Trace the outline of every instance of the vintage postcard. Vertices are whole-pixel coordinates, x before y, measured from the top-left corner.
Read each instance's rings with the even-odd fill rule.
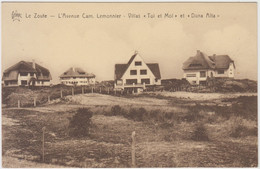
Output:
[[[257,59],[257,2],[245,3],[178,3],[174,2],[162,3],[104,3],[2,2],[2,62],[1,66],[2,92],[2,168],[99,168],[206,167],[258,167],[257,84],[258,70]]]

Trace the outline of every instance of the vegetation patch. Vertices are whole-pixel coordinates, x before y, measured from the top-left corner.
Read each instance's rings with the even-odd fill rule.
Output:
[[[78,112],[70,119],[69,128],[69,135],[75,137],[84,137],[89,135],[89,131],[92,123],[91,124],[91,119],[93,115],[93,112],[88,108],[80,108],[76,111]]]

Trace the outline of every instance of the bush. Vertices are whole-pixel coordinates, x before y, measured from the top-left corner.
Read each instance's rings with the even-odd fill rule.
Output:
[[[112,106],[111,109],[111,115],[114,116],[123,115],[124,110],[118,105],[114,105],[116,106]]]
[[[232,137],[237,138],[249,136],[257,136],[257,128],[254,128],[250,129],[244,126],[240,125],[238,125],[232,132],[230,135]]]
[[[87,136],[89,135],[89,131],[91,124],[91,117],[93,116],[93,112],[91,111],[87,108],[80,108],[76,111],[78,112],[71,118],[69,125],[69,135],[75,137],[82,137]]]
[[[138,109],[132,108],[128,111],[130,112],[126,115],[128,119],[129,118],[132,119],[136,121],[142,121],[144,120],[144,116],[147,115],[147,112],[145,108],[140,108]]]
[[[209,141],[208,135],[205,127],[203,124],[199,124],[195,129],[192,135],[191,139],[195,141]]]

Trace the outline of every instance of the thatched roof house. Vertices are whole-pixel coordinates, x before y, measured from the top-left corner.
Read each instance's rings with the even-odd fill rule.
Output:
[[[26,86],[30,85],[43,86],[49,86],[50,84],[50,80],[52,80],[52,78],[49,70],[38,64],[33,61],[34,62],[32,62],[21,61],[16,64],[10,67],[4,71],[2,80],[4,81],[4,85],[7,86],[18,86],[22,85]]]

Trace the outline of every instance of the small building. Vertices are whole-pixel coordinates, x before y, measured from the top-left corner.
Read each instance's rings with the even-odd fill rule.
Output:
[[[212,77],[221,78],[234,78],[235,69],[235,65],[233,60],[227,55],[216,55],[208,56],[204,53],[198,50],[196,56],[190,57],[189,59],[184,62],[183,66],[184,74],[184,78],[194,85],[206,85],[207,78],[214,78]]]
[[[136,93],[146,89],[147,86],[160,85],[161,85],[161,76],[160,72],[159,65],[158,63],[145,63],[141,56],[137,53],[135,53],[126,64],[116,64],[115,67],[115,75],[114,80],[115,78],[114,86],[115,90],[129,90]]]
[[[60,77],[60,82],[65,85],[72,86],[76,85],[78,86],[82,86],[95,84],[95,78],[96,76],[94,74],[85,72],[83,69],[79,68],[77,68],[71,67],[71,68],[64,72]]]
[[[21,61],[16,64],[12,66],[4,71],[2,80],[5,87],[18,86],[50,86],[50,81],[52,78],[49,70],[48,69],[41,66],[33,61],[34,62],[32,62]]]

